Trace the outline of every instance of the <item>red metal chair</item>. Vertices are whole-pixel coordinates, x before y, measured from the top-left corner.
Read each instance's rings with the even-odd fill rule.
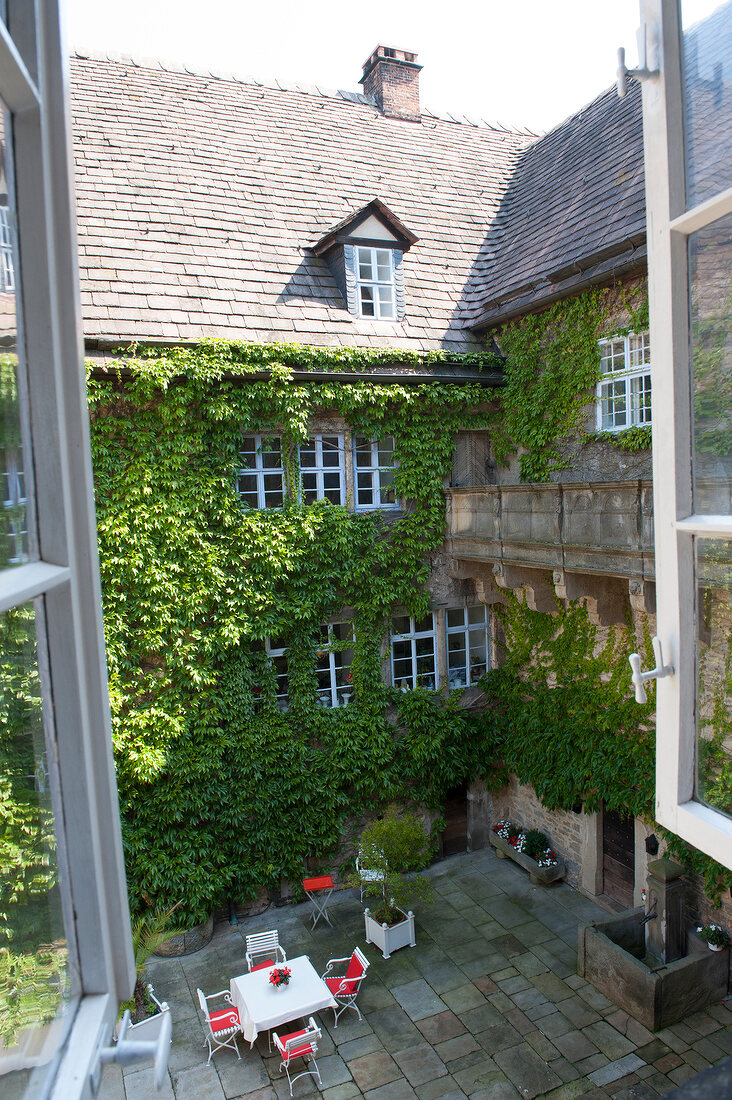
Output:
[[[336,1001],[341,1007],[334,1010],[336,1028],[339,1015],[348,1007],[353,1008],[357,1013],[359,1020],[363,1018],[355,1002],[362,982],[370,965],[360,948],[356,946],[352,956],[330,960],[322,977]],[[332,968],[340,963],[349,963],[343,975],[330,975]]]
[[[214,1051],[224,1047],[234,1048],[240,1061],[241,1057],[236,1042],[236,1035],[241,1032],[239,1016],[236,1007],[232,1004],[229,992],[224,990],[206,997],[199,987],[197,991],[200,1006],[205,1018],[205,1041],[208,1045],[209,1050],[208,1065]],[[208,1002],[215,999],[222,999],[226,1004],[225,1008],[210,1012]]]
[[[246,935],[246,957],[248,968],[250,972],[267,967],[272,967],[286,962],[286,953],[279,943],[277,929],[265,932]]]
[[[285,1070],[289,1084],[291,1097],[293,1083],[302,1077],[308,1075],[315,1076],[321,1089],[322,1083],[317,1063],[314,1056],[317,1052],[317,1043],[322,1034],[313,1017],[310,1017],[307,1028],[281,1037],[275,1032],[272,1037],[276,1048],[283,1058],[279,1068]],[[314,1068],[305,1070],[293,1077],[289,1074],[293,1059],[302,1058],[307,1066],[311,1061]]]

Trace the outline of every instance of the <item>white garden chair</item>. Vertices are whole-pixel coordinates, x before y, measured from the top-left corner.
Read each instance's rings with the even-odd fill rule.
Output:
[[[365,857],[363,852],[360,849],[356,859],[356,872],[360,882],[360,900],[363,901],[364,890],[367,885],[373,883],[380,883],[382,888],[382,894],[384,893],[385,885],[385,873],[386,867],[385,862],[381,856],[383,867],[372,867],[364,866],[364,858],[368,862],[368,856]]]
[[[272,967],[286,962],[286,953],[279,943],[277,929],[265,932],[246,935],[246,957],[248,968],[250,972],[268,967]]]
[[[234,1048],[240,1061],[241,1057],[236,1042],[236,1035],[241,1032],[239,1016],[236,1007],[232,1004],[230,994],[226,989],[207,997],[199,987],[197,991],[200,1006],[205,1018],[205,1041],[208,1045],[209,1050],[208,1065],[215,1050],[225,1047]],[[217,999],[224,1000],[226,1007],[211,1011],[209,1007],[209,1002]]]
[[[293,1082],[308,1074],[317,1077],[318,1084],[322,1089],[322,1083],[315,1056],[317,1052],[317,1042],[323,1034],[311,1015],[309,1019],[307,1028],[281,1037],[275,1032],[272,1037],[276,1048],[280,1053],[282,1058],[280,1069],[284,1069],[287,1075],[291,1097]],[[307,1066],[312,1062],[313,1069],[308,1068],[292,1077],[290,1072],[290,1068],[294,1060],[299,1058],[303,1059]]]
[[[362,1017],[358,1007],[355,1002],[363,980],[370,965],[360,948],[356,947],[350,957],[335,959],[330,960],[322,977],[340,1008],[334,1008],[335,1020],[334,1026],[337,1027],[337,1021],[340,1014],[347,1008],[354,1008],[360,1021]],[[349,964],[343,974],[331,974],[332,969],[338,964]]]

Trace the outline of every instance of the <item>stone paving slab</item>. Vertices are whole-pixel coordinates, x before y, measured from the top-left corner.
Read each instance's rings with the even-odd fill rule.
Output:
[[[654,1035],[576,974],[577,921],[605,916],[605,911],[569,888],[532,886],[523,870],[488,851],[452,857],[431,870],[441,901],[417,916],[417,948],[404,948],[386,961],[373,946],[364,946],[362,909],[355,891],[335,893],[330,907],[335,927],[312,928],[308,903],[271,910],[233,926],[223,924],[208,947],[184,959],[151,959],[147,971],[158,995],[170,1003],[174,1025],[168,1077],[163,1092],[154,1093],[152,1069],[139,1066],[106,1070],[100,1095],[105,1100],[289,1100],[289,1086],[263,1034],[252,1049],[240,1039],[241,1061],[229,1049],[216,1052],[209,1065],[196,999],[196,986],[207,992],[227,987],[230,977],[245,971],[244,936],[276,927],[290,958],[306,953],[320,973],[330,958],[347,955],[359,943],[372,963],[358,1001],[363,1019],[348,1009],[336,1025],[330,1009],[317,1014],[323,1033],[319,1046],[322,1091],[310,1076],[295,1083],[294,1099],[323,1096],[326,1100],[407,1100],[528,1100],[545,1096],[552,1100],[645,1100],[659,1096],[732,1053],[732,1000],[727,1000]]]

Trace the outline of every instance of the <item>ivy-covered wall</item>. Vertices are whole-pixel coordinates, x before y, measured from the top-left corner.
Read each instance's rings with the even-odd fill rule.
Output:
[[[490,426],[501,459],[518,449],[523,476],[546,480],[561,464],[560,442],[576,435],[587,412],[587,387],[597,378],[603,302],[592,294],[577,316],[559,311],[502,337],[507,376],[498,411],[478,384],[380,385],[365,371],[406,356],[283,347],[259,348],[214,342],[195,348],[155,352],[95,371],[90,381],[92,436],[115,748],[132,906],[182,903],[182,916],[193,922],[226,900],[244,903],[263,887],[278,891],[281,880],[299,881],[307,857],[337,858],[339,843],[349,820],[390,800],[413,801],[439,813],[447,790],[482,776],[491,787],[502,784],[509,770],[532,784],[547,807],[604,804],[652,815],[653,750],[649,714],[632,701],[627,655],[636,644],[627,631],[616,631],[600,647],[583,608],[558,609],[558,616],[534,616],[514,598],[503,612],[507,662],[485,679],[486,711],[480,715],[461,708],[459,693],[398,692],[382,684],[381,665],[390,617],[397,608],[418,616],[426,612],[429,557],[442,543],[445,523],[444,481],[449,473],[457,430]],[[397,517],[358,512],[323,501],[304,506],[298,499],[297,445],[324,419],[336,418],[370,438],[394,435],[398,464],[396,490],[407,506]],[[281,437],[290,496],[281,511],[248,509],[238,498],[235,473],[243,434]],[[354,616],[353,698],[349,706],[326,710],[316,701],[315,640],[323,623],[348,607]],[[289,647],[289,712],[277,708],[274,672],[263,651],[264,639],[277,637]],[[581,331],[571,386],[557,382],[568,356],[550,348],[572,337],[576,325]],[[292,367],[333,370],[332,381],[294,384]],[[340,367],[364,372],[364,380],[347,384],[337,378]],[[496,366],[493,357],[470,357],[470,366]],[[720,882],[721,869],[707,868],[711,884]],[[536,381],[543,400],[525,397]]]

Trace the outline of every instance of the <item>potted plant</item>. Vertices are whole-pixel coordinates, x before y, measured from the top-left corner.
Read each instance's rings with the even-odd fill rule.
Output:
[[[431,884],[425,875],[416,874],[429,863],[432,853],[430,838],[420,818],[415,813],[405,813],[392,806],[386,812],[383,817],[367,826],[361,834],[359,860],[362,867],[379,873],[359,881],[367,895],[380,896],[380,900],[373,910],[365,909],[365,933],[367,943],[373,943],[381,949],[384,958],[389,958],[392,952],[404,946],[415,946],[414,914],[408,907],[416,899],[429,900],[432,891]]]
[[[537,830],[524,831],[521,827],[510,821],[502,820],[493,826],[489,841],[495,849],[498,858],[509,858],[529,872],[530,881],[535,884],[547,885],[563,877],[565,873],[565,864],[549,846],[549,841],[545,834]]]
[[[129,1037],[139,1040],[150,1040],[157,1038],[163,1015],[169,1011],[169,1006],[155,997],[152,984],[144,982],[145,968],[148,959],[165,941],[180,933],[181,929],[170,924],[172,917],[180,903],[165,911],[160,909],[144,914],[132,924],[132,938],[136,972],[136,981],[132,998],[120,1006],[118,1024],[126,1008],[130,1011],[132,1024],[127,1033]]]
[[[711,924],[697,927],[697,933],[707,944],[708,948],[712,951],[718,952],[729,946],[730,938],[726,930],[717,924],[711,923]]]

